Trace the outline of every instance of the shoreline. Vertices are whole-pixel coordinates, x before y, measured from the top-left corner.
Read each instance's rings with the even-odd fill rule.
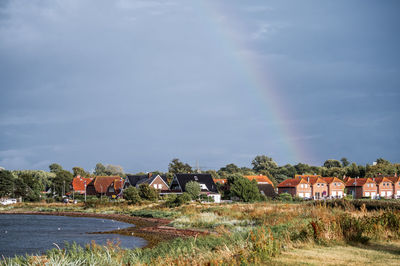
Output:
[[[127,236],[133,236],[145,239],[148,244],[141,248],[151,248],[161,242],[180,237],[196,237],[200,235],[206,235],[210,232],[190,229],[178,229],[167,225],[172,221],[170,219],[156,218],[149,218],[130,216],[123,214],[110,214],[92,213],[70,212],[52,212],[30,211],[1,211],[0,215],[6,214],[21,215],[43,215],[64,216],[77,217],[100,218],[114,220],[126,223],[133,224],[134,226],[121,229],[101,232],[92,232],[87,234],[117,234]]]

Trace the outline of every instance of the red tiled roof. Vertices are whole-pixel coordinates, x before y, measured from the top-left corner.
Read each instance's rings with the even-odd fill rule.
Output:
[[[324,180],[323,180],[321,176],[315,175],[314,176],[302,177],[303,180],[305,180],[311,184],[314,184],[318,182],[319,183],[328,183]]]
[[[307,181],[303,179],[295,178],[293,179],[289,179],[285,180],[279,184],[278,183],[278,187],[295,187],[300,183],[307,183]]]
[[[74,178],[72,182],[73,190],[76,191],[84,191],[85,189],[85,181],[86,183],[86,187],[91,181],[92,183],[93,178],[83,178],[79,176],[78,176]]]
[[[223,184],[227,183],[227,179],[213,179],[215,183],[219,183]]]
[[[320,175],[295,175],[295,178],[300,178],[298,179],[303,178],[308,178],[323,177]]]
[[[349,178],[346,183],[346,186],[362,186],[366,183],[376,183],[370,178]]]
[[[124,185],[124,181],[126,181],[122,178],[119,179],[117,180],[118,179],[114,180],[114,187],[115,191],[118,191],[122,189]]]
[[[250,180],[251,181],[255,179],[257,183],[268,183],[272,185],[273,185],[272,181],[266,176],[260,175],[250,175],[248,176],[243,176],[246,178]]]
[[[383,182],[389,182],[393,183],[393,181],[387,177],[378,177],[374,178],[374,179],[377,184],[379,184]]]
[[[94,182],[94,186],[97,193],[105,193],[109,187],[115,180],[118,181],[122,178],[119,176],[96,176]]]
[[[324,180],[329,184],[330,184],[334,182],[339,182],[343,183],[345,182],[340,179],[336,177],[322,177],[323,181]]]
[[[385,177],[388,178],[390,180],[394,183],[398,182],[399,180],[400,182],[400,177],[395,176],[391,176],[389,177]]]

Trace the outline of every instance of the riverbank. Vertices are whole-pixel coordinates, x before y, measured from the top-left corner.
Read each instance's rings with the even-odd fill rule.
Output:
[[[30,211],[18,211],[14,210],[12,211],[1,211],[0,215],[4,214],[23,215],[48,215],[59,216],[82,217],[98,218],[114,220],[135,225],[131,227],[121,229],[102,232],[93,232],[89,234],[117,234],[127,236],[136,236],[145,239],[148,243],[144,248],[153,247],[163,241],[170,240],[179,237],[196,237],[199,235],[206,235],[210,232],[204,230],[178,229],[167,225],[173,221],[169,219],[135,217],[122,214],[108,214],[94,213],[72,212],[52,212]]]

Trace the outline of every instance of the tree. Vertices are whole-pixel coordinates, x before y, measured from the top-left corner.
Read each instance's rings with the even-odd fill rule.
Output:
[[[64,170],[60,170],[62,171],[57,172],[54,180],[53,183],[54,188],[57,195],[61,196],[70,191],[70,185],[73,179],[73,174],[68,171]]]
[[[131,204],[135,204],[140,202],[141,200],[138,189],[133,186],[131,186],[124,190],[123,191],[123,195],[124,199],[125,199]]]
[[[391,164],[390,161],[386,160],[382,158],[378,158],[376,161],[377,164],[390,165]]]
[[[180,160],[176,158],[172,160],[168,167],[168,171],[171,173],[177,174],[178,173],[192,173],[193,171],[192,167],[189,164],[178,161]]]
[[[329,168],[336,167],[340,167],[342,166],[340,162],[338,160],[330,159],[325,161],[323,166],[329,169]]]
[[[278,166],[276,162],[271,158],[267,156],[263,155],[259,155],[255,157],[252,162],[253,168],[256,172],[260,172],[263,170],[265,170],[272,174],[274,173],[276,168],[278,168]]]
[[[241,169],[237,166],[235,164],[231,163],[232,164],[229,164],[224,167],[220,168],[221,169],[217,172],[226,172],[228,174],[241,173]]]
[[[359,168],[356,163],[353,162],[350,166],[346,167],[346,176],[353,177],[351,178],[360,177],[360,172]]]
[[[49,165],[50,172],[55,173],[56,173],[63,170],[62,166],[56,163],[52,163],[54,164]]]
[[[230,190],[231,196],[235,196],[239,198],[241,201],[248,202],[252,202],[258,200],[259,200],[261,195],[257,186],[257,182],[254,180],[250,181],[250,180],[238,174],[233,174],[235,175],[230,175],[228,178],[228,183],[230,187]]]
[[[342,167],[345,167],[349,165],[350,163],[347,158],[343,157],[344,158],[340,158],[342,159],[340,160],[342,164]]]
[[[98,176],[102,176],[106,175],[106,167],[101,163],[97,163],[94,170],[94,175]]]
[[[1,172],[0,170],[0,198],[3,197],[11,197],[13,194],[14,178],[11,172],[6,170],[2,170]]]
[[[148,185],[148,184],[143,183],[139,185],[139,194],[142,199],[153,201],[157,200],[159,195],[158,191],[154,188]]]
[[[185,189],[187,193],[189,193],[194,200],[198,198],[200,194],[201,190],[200,184],[198,182],[192,181],[188,181],[190,182],[186,183]]]
[[[79,167],[74,167],[72,168],[73,172],[73,176],[75,176],[75,177],[79,175],[79,176],[84,177],[89,177],[90,175],[90,173],[85,171],[83,168]]]
[[[125,176],[124,170],[123,170],[122,166],[117,165],[113,165],[109,164],[105,167],[105,173],[110,176],[117,175],[123,177]]]

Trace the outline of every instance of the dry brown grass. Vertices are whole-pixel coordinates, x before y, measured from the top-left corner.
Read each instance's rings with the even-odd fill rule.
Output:
[[[300,248],[282,252],[280,256],[273,258],[269,264],[278,265],[399,265],[400,261],[400,241],[388,242],[375,242],[369,245],[349,246],[334,246],[330,247],[312,246],[307,246]]]

